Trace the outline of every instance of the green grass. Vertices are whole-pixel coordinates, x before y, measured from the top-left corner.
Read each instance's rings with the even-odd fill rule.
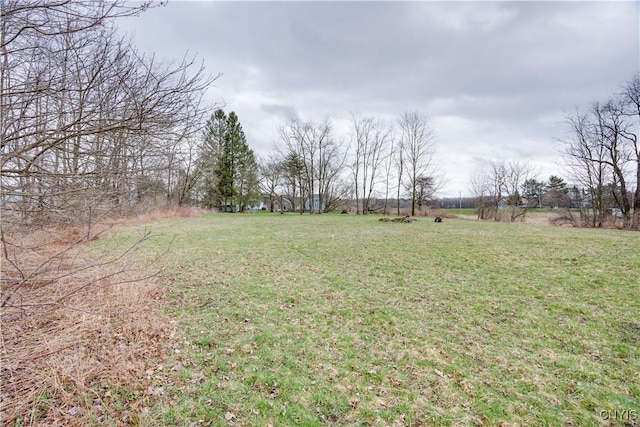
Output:
[[[426,218],[412,224],[378,222],[375,215],[215,215],[160,222],[153,227],[158,252],[174,237],[163,278],[170,290],[170,304],[165,308],[183,333],[175,353],[165,360],[154,381],[164,390],[156,407],[139,419],[142,424],[181,425],[406,425],[608,425],[600,411],[637,417],[640,410],[640,235],[636,233],[455,220],[436,224]]]

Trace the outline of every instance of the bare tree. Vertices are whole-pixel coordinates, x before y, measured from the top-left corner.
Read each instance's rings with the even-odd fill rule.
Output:
[[[496,196],[492,196],[493,193],[489,175],[484,164],[479,164],[471,175],[469,183],[469,189],[474,196],[477,215],[480,220],[488,219],[489,215],[495,215],[497,208],[497,202],[494,202]]]
[[[401,135],[403,157],[400,161],[400,169],[404,167],[404,162],[406,162],[407,171],[407,185],[412,202],[411,215],[415,215],[416,205],[418,201],[418,188],[420,178],[428,177],[435,182],[435,174],[433,162],[437,138],[435,132],[429,124],[428,118],[416,112],[404,112],[400,118],[399,123],[402,134]],[[402,169],[398,172],[402,176]]]
[[[392,176],[392,171],[394,163],[394,155],[397,141],[392,127],[389,137],[390,144],[387,153],[383,157],[383,162],[382,166],[384,175],[384,183],[385,187],[384,194],[383,215],[388,215],[388,205],[390,188],[390,184]],[[399,210],[399,203],[398,205],[398,212]]]
[[[633,194],[633,214],[632,227],[637,229],[640,228],[640,142],[638,138],[640,130],[640,73],[637,73],[625,86],[622,94],[623,114],[630,120],[630,126],[621,131],[622,136],[631,147],[631,152],[632,156],[631,160],[634,164],[635,170],[635,190]]]
[[[572,135],[564,141],[564,152],[576,180],[589,190],[592,216],[589,221],[593,227],[601,227],[605,222],[609,209],[616,208],[624,218],[624,227],[633,228],[631,193],[628,189],[629,166],[637,164],[635,158],[636,153],[635,136],[624,112],[624,105],[617,100],[611,100],[605,104],[594,103],[587,115],[577,112],[566,119]]]
[[[391,127],[380,120],[370,116],[361,117],[354,113],[352,115],[353,133],[355,141],[354,162],[351,168],[353,173],[355,188],[356,209],[358,213],[367,214],[371,208],[370,203],[375,188],[391,137],[392,131]],[[362,203],[360,206],[360,196],[362,196]]]
[[[497,170],[504,173],[503,178],[500,180],[503,184],[504,193],[507,203],[510,221],[513,222],[520,217],[524,217],[526,213],[526,207],[522,205],[521,189],[526,181],[535,178],[535,173],[533,169],[529,164],[520,162],[510,162],[505,165],[503,162],[499,162]]]
[[[281,186],[283,179],[283,172],[284,172],[282,163],[280,159],[274,155],[270,155],[268,158],[259,162],[260,166],[260,186],[262,193],[269,198],[270,212],[274,212],[275,201],[278,200],[278,192]]]
[[[309,213],[325,211],[331,207],[337,195],[337,183],[344,166],[347,152],[341,149],[334,139],[330,122],[326,120],[318,124],[310,122],[301,122],[294,120],[285,127],[280,128],[280,140],[283,145],[282,150],[287,158],[295,160],[296,169],[300,170],[302,176],[301,189],[305,193],[300,195],[308,204]]]
[[[360,192],[361,188],[360,183],[360,175],[362,172],[364,162],[364,158],[368,140],[372,125],[373,118],[369,117],[359,117],[357,113],[352,113],[351,117],[353,128],[353,133],[352,137],[355,139],[354,148],[354,160],[351,167],[354,183],[353,187],[354,191],[356,206],[356,214],[360,214],[362,212],[360,206]]]
[[[396,148],[393,157],[395,166],[397,183],[396,192],[396,200],[397,204],[396,209],[396,213],[399,217],[400,213],[401,192],[403,179],[404,175],[405,165],[405,142],[404,135],[402,134],[396,141]]]
[[[492,219],[499,222],[504,215],[500,215],[501,211],[507,212],[508,218],[512,223],[526,214],[526,208],[522,206],[520,190],[525,182],[535,177],[533,169],[529,164],[518,162],[507,162],[503,160],[487,161],[486,167],[482,166],[477,169],[471,180],[471,188],[475,195],[479,219]]]
[[[201,121],[204,109],[200,105],[202,94],[212,80],[200,70],[193,70],[194,59],[185,58],[178,64],[157,64],[154,58],[141,55],[125,40],[117,37],[111,28],[93,27],[80,32],[64,33],[58,36],[26,41],[40,44],[39,48],[25,49],[41,58],[38,62],[20,60],[25,50],[7,53],[3,61],[19,65],[4,71],[2,94],[3,119],[2,138],[3,157],[1,165],[4,195],[15,202],[9,206],[18,208],[24,219],[35,220],[40,216],[50,222],[52,213],[62,213],[65,218],[82,219],[77,210],[84,210],[87,200],[93,200],[92,205],[121,209],[131,207],[135,202],[136,184],[145,173],[162,165],[161,160],[194,131],[194,125]]]
[[[606,213],[605,193],[607,177],[610,173],[606,160],[606,151],[600,142],[595,128],[587,115],[576,111],[575,115],[568,115],[565,120],[571,131],[570,139],[564,140],[564,152],[568,165],[571,169],[575,180],[589,191],[589,203],[591,215],[585,210],[580,210],[584,221],[589,222],[594,227],[602,227]]]
[[[344,198],[347,186],[340,179],[343,172],[346,160],[347,150],[342,148],[343,144],[337,143],[333,137],[331,127],[326,125],[321,125],[328,130],[326,136],[319,139],[318,148],[318,164],[316,169],[318,172],[318,189],[319,209],[324,212],[328,212],[336,208],[341,203]],[[328,124],[328,120],[324,122]]]
[[[597,130],[607,154],[606,162],[612,172],[611,178],[612,182],[611,195],[614,200],[624,219],[624,223],[627,228],[631,228],[631,201],[627,186],[628,167],[635,155],[632,145],[626,143],[632,136],[636,137],[629,129],[629,124],[623,112],[624,106],[620,100],[613,99],[603,105],[594,104],[593,113],[596,120]]]
[[[380,179],[380,174],[381,170],[384,166],[385,159],[391,154],[390,149],[390,144],[393,144],[393,129],[391,125],[378,120],[375,126],[372,145],[365,158],[365,164],[367,164],[369,169],[368,178],[368,185],[364,194],[364,202],[363,211],[369,211],[372,198],[376,187]],[[366,181],[363,178],[363,185]],[[362,189],[365,190],[364,184]]]
[[[601,227],[612,209],[623,218],[623,225],[627,228],[640,228],[640,147],[638,140],[640,120],[640,74],[636,74],[626,85],[621,93],[613,96],[604,103],[594,102],[587,113],[576,112],[566,117],[566,122],[570,131],[570,136],[562,141],[564,145],[563,150],[576,180],[584,187],[588,189],[591,211],[583,211],[591,217],[584,219],[592,226]]]
[[[309,200],[309,210],[313,213],[314,205],[311,201],[316,190],[317,186],[315,169],[317,160],[318,142],[314,134],[315,130],[310,123],[304,123],[294,120],[289,125],[280,128],[280,138],[284,145],[283,149],[285,156],[294,162],[291,166],[295,167],[295,173],[299,175],[300,193],[302,206],[299,213],[304,213],[304,205],[305,201]]]
[[[188,137],[172,148],[168,155],[173,160],[171,164],[175,162],[176,166],[168,169],[167,174],[168,179],[173,185],[167,185],[167,192],[169,200],[175,200],[178,206],[182,206],[192,201],[192,193],[198,182],[202,176],[202,171],[199,167],[198,156],[199,139],[197,134],[193,134]],[[171,178],[173,174],[177,177]]]

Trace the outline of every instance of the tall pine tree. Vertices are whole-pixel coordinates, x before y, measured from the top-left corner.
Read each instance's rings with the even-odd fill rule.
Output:
[[[202,180],[202,203],[208,208],[223,206],[224,202],[217,190],[219,183],[219,176],[217,172],[218,165],[224,151],[224,142],[227,131],[227,117],[222,109],[217,109],[207,122],[204,133],[204,139],[199,157]]]
[[[204,178],[204,202],[206,206],[211,207],[217,206],[223,210],[242,211],[261,202],[258,178],[258,167],[253,150],[248,146],[245,135],[236,113],[232,112],[227,116],[221,108],[212,115],[206,126],[203,147],[201,155],[201,166]]]

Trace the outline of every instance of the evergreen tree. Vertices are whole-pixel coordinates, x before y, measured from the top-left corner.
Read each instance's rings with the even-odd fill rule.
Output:
[[[241,146],[238,155],[238,162],[236,170],[236,181],[238,205],[241,211],[256,205],[263,199],[259,189],[259,182],[258,167],[253,150],[251,150],[246,144]]]
[[[201,162],[201,167],[205,178],[204,185],[205,205],[210,207],[218,206],[225,210],[229,209],[233,210],[238,209],[243,210],[260,202],[261,196],[259,191],[258,168],[254,153],[248,146],[245,135],[236,113],[232,112],[227,116],[222,109],[218,109],[209,120],[206,127]]]
[[[556,190],[560,192],[567,193],[569,192],[568,187],[565,181],[561,178],[557,176],[553,175],[551,176],[550,176],[548,184],[547,183],[548,190]]]
[[[542,197],[545,191],[546,184],[545,183],[534,178],[530,178],[525,181],[521,187],[522,191],[522,195],[530,201],[528,207],[534,207],[538,208],[541,207],[541,203]],[[535,204],[531,203],[535,200]]]
[[[200,159],[200,169],[203,177],[202,190],[204,207],[212,208],[215,206],[224,206],[224,201],[218,192],[219,180],[219,176],[217,172],[218,165],[221,160],[224,150],[224,142],[227,131],[227,117],[222,109],[217,109],[207,122],[204,133],[204,141],[201,148]]]
[[[216,165],[215,171],[217,178],[217,194],[222,203],[223,208],[228,206],[233,210],[235,207],[235,188],[234,184],[236,160],[236,151],[238,143],[239,133],[237,127],[237,116],[233,112],[227,117],[226,126],[226,130],[222,140],[222,149],[220,157]]]
[[[569,189],[565,181],[557,176],[551,175],[547,184],[547,190],[544,195],[543,199],[546,204],[554,208],[563,207],[569,207],[571,204],[571,198],[569,195]]]

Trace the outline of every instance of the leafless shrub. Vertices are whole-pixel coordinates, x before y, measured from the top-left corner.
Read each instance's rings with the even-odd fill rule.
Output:
[[[67,229],[64,233],[42,230],[29,238],[24,237],[22,246],[13,250],[20,252],[21,266],[3,269],[2,292],[0,381],[3,385],[0,395],[0,421],[5,424],[19,420],[24,424],[42,423],[79,424],[77,417],[92,411],[99,416],[113,416],[114,409],[109,402],[116,398],[112,391],[120,387],[137,392],[140,405],[150,397],[145,393],[147,364],[161,357],[173,332],[172,327],[155,313],[165,297],[162,290],[155,282],[153,270],[140,270],[132,256],[135,251],[149,236],[145,231],[133,244],[127,243],[124,250],[88,249],[79,244],[70,246],[61,236],[74,240],[81,231]],[[37,266],[31,270],[41,271],[36,282],[24,276],[19,286],[9,278],[19,276],[24,266]],[[48,235],[55,237],[44,244],[41,239]]]

